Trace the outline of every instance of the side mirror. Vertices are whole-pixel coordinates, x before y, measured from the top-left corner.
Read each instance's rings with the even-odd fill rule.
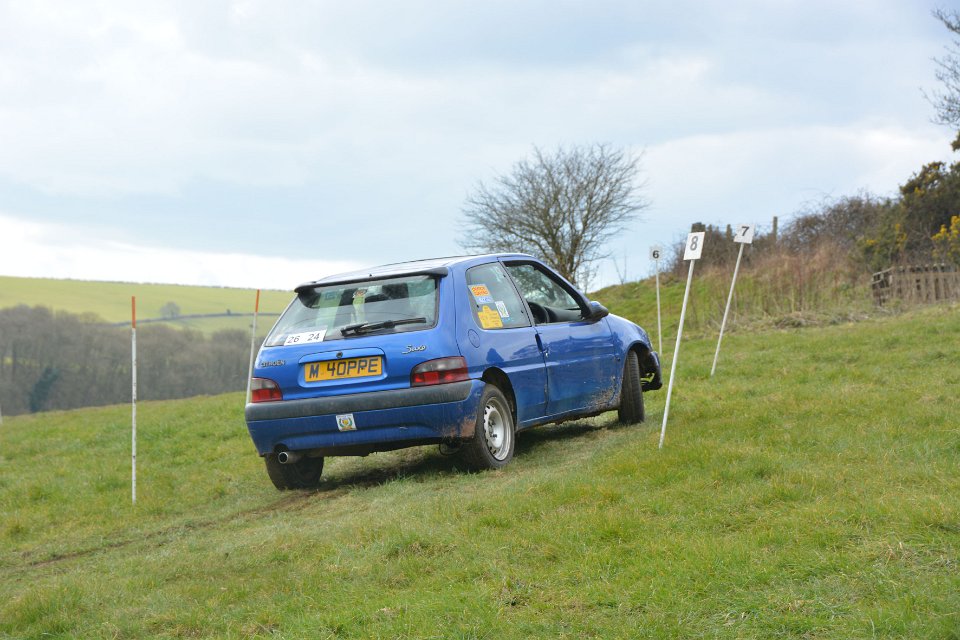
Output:
[[[586,318],[587,320],[595,322],[605,317],[610,313],[608,309],[597,301],[589,301],[589,312]]]

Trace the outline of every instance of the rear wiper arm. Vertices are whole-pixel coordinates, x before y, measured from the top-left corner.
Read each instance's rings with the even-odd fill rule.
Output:
[[[389,320],[374,322],[367,322],[350,325],[340,328],[340,334],[345,337],[348,333],[359,334],[382,329],[391,329],[399,325],[423,323],[427,323],[427,318],[423,317],[410,318],[395,320]]]

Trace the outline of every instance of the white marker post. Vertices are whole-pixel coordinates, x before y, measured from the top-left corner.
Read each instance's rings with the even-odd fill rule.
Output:
[[[695,232],[688,235],[683,260],[690,260],[687,282],[682,307],[675,350],[671,366],[671,370],[664,410],[662,428],[658,448],[663,448],[671,398],[679,352],[687,305],[693,274],[695,261],[701,257],[705,232]]]
[[[256,293],[255,306],[252,328],[251,345],[250,359],[246,394],[245,399],[246,404],[250,402],[251,381],[253,372],[255,356],[255,347],[257,320],[259,307],[260,289],[257,289]]]
[[[132,350],[132,472],[132,483],[131,487],[132,495],[132,502],[136,504],[136,461],[137,441],[136,418],[137,386],[137,361],[136,338],[136,306],[135,295],[131,297],[132,312],[132,326],[131,340]]]
[[[730,289],[722,322],[717,346],[710,375],[713,376],[717,365],[722,339],[730,308],[735,285],[742,256],[746,244],[751,244],[754,235],[755,225],[740,224],[738,230],[734,237],[734,242],[740,243],[740,246]]]
[[[663,252],[659,245],[655,245],[650,248],[650,259],[655,262],[656,292],[657,307],[658,327],[658,352],[662,354],[663,350],[662,343],[661,310],[659,272],[659,261]]]

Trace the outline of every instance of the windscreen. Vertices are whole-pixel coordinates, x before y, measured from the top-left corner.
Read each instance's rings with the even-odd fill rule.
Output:
[[[265,346],[291,345],[336,340],[370,334],[415,331],[434,326],[436,322],[438,292],[436,276],[414,275],[373,281],[319,286],[302,290],[284,313],[266,340]]]

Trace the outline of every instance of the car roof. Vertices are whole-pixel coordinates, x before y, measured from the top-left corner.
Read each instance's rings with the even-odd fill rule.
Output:
[[[328,276],[317,280],[304,283],[296,287],[297,291],[311,287],[353,282],[358,282],[405,275],[429,274],[442,276],[447,274],[450,267],[462,265],[466,266],[466,263],[480,263],[494,259],[534,259],[531,255],[516,253],[494,253],[493,254],[465,255],[433,258],[382,265]]]

